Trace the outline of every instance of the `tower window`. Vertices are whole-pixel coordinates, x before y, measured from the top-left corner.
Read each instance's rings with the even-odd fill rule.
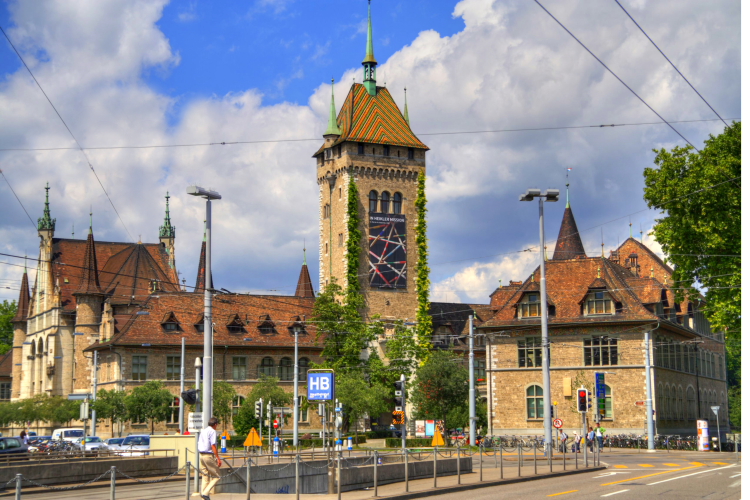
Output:
[[[377,212],[378,202],[378,195],[377,191],[373,190],[369,192],[369,211],[374,213]]]
[[[343,199],[342,198],[342,189],[340,186],[339,191],[339,200]]]
[[[365,154],[364,147],[364,143],[358,143],[358,153],[359,155],[363,155]]]
[[[408,148],[408,159],[414,159],[414,149],[412,148]]]
[[[395,192],[393,198],[393,213],[396,214],[401,214],[402,212],[402,194],[398,192]]]
[[[325,246],[325,254],[328,255],[328,244],[326,241]]]
[[[389,212],[390,200],[390,193],[386,191],[383,191],[381,195],[381,213],[385,213],[386,214],[391,212]]]
[[[342,155],[342,147],[343,146],[339,145],[337,151],[337,156],[340,158]]]
[[[330,204],[326,204],[323,208],[323,218],[325,219],[330,218],[331,214],[331,209]]]
[[[400,157],[400,150],[397,150],[397,157]]]
[[[333,155],[332,153],[332,149],[330,148],[329,148],[325,150],[325,159],[331,159]]]
[[[390,147],[386,145],[386,146],[383,147],[383,155],[386,156],[390,156]]]
[[[377,153],[375,153],[375,148],[372,148],[372,154],[373,156]]]
[[[338,245],[339,247],[343,247],[343,243],[344,239],[343,237],[343,233],[339,233],[338,236]]]

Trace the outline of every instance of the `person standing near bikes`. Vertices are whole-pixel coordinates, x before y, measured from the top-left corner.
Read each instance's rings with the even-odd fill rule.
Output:
[[[596,437],[595,432],[593,428],[589,426],[588,428],[588,432],[586,436],[586,444],[589,448],[592,453],[593,453],[596,440]]]

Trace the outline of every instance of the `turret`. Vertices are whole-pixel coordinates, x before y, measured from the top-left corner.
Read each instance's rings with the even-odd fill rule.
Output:
[[[17,304],[17,311],[12,320],[14,330],[12,360],[13,360],[12,376],[11,399],[16,400],[20,397],[23,374],[22,366],[24,357],[23,352],[23,346],[27,336],[27,322],[30,298],[28,276],[26,267],[24,265],[24,271],[21,282],[21,287]]]
[[[368,0],[368,27],[367,34],[366,55],[362,63],[364,70],[364,78],[363,83],[369,95],[375,96],[377,92],[376,87],[376,72],[377,62],[374,56],[372,30],[371,10],[370,1]]]
[[[297,285],[296,289],[295,296],[307,298],[314,298],[315,296],[306,260],[306,250],[303,250],[303,262]]]
[[[169,202],[170,196],[168,191],[165,196],[166,202],[166,207],[164,223],[159,229],[159,238],[160,242],[166,249],[169,255],[169,264],[172,269],[175,269],[175,227],[171,225],[171,222],[169,208]]]

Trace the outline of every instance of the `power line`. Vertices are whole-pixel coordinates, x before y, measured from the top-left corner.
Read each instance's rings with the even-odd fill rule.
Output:
[[[725,126],[729,126],[727,123],[688,80],[684,75],[666,55],[646,32],[618,0],[614,0],[617,4],[633,22],[646,37],[684,80],[724,124]]]
[[[26,214],[35,230],[37,229],[37,225],[36,224],[35,225],[33,220],[30,216],[28,212],[18,196],[7,178],[1,168],[0,170],[0,174],[5,180],[5,181],[17,200]]]
[[[320,141],[320,138],[299,138],[297,139],[280,139],[212,142],[176,144],[122,146],[103,146],[83,148],[69,147],[25,148],[0,148],[0,151],[56,151],[77,150],[81,149],[90,151],[99,150],[151,149],[160,148],[199,147],[257,144],[303,142]],[[620,123],[570,126],[546,127],[537,127],[504,129],[440,132],[417,133],[418,136],[458,135],[488,133],[503,133],[541,131],[570,130],[593,128],[611,128],[633,126],[661,125],[673,123],[690,123],[720,121],[720,119],[707,119],[649,122]],[[733,121],[740,118],[732,118]]]
[[[63,124],[70,135],[74,140],[99,184],[106,196],[131,240],[133,240],[133,238],[115,206],[110,196],[101,181],[98,175],[90,161],[85,151],[59,112],[50,99],[17,49],[4,30],[0,25],[0,30],[3,34],[33,79],[40,90]]]
[[[670,123],[665,119],[629,86],[615,73],[564,25],[537,0],[533,0],[556,22],[594,58],[611,74],[621,83],[637,98],[676,133],[690,146],[697,151],[699,150]]]

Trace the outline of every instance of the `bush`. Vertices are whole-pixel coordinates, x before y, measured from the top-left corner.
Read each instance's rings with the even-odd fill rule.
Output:
[[[393,436],[393,431],[387,430],[375,430],[371,431],[367,431],[365,434],[367,438],[372,439],[378,439],[389,438]]]
[[[432,438],[411,438],[406,440],[406,448],[416,448],[431,447]],[[402,442],[401,438],[386,438],[386,447],[393,448],[399,448],[402,446]]]

